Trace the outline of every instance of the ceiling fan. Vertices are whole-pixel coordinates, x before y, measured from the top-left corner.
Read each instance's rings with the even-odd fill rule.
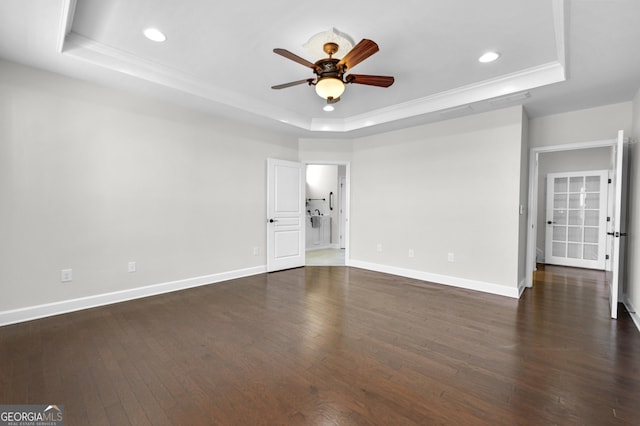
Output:
[[[351,83],[382,87],[390,87],[394,82],[394,77],[386,76],[355,74],[349,74],[345,76],[345,73],[370,56],[379,51],[378,45],[371,40],[363,39],[341,59],[332,58],[339,48],[338,43],[330,42],[324,44],[323,50],[329,57],[313,63],[302,58],[287,50],[278,48],[274,49],[275,53],[312,69],[316,77],[291,82],[273,86],[272,89],[282,89],[306,83],[311,86],[315,86],[316,93],[321,97],[327,100],[328,105],[339,101],[346,84]]]

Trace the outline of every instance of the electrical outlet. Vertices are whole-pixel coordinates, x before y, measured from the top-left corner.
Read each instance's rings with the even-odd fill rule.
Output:
[[[134,261],[128,263],[128,272],[131,273],[136,272],[137,269],[136,262]]]
[[[413,249],[409,249],[408,253],[408,257],[411,258],[415,257],[414,256],[414,251]]]
[[[447,258],[448,262],[454,262],[455,259],[454,254],[455,253],[448,253],[448,257]]]
[[[254,247],[253,250],[253,255],[255,256],[259,256],[260,254],[260,248],[258,247]]]
[[[376,247],[377,252],[382,252],[382,244],[380,243],[378,243]]]
[[[62,270],[61,271],[61,282],[71,282],[73,277],[72,276],[72,269],[64,269]]]

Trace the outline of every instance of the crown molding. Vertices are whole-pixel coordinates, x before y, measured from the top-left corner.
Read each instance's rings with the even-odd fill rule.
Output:
[[[312,131],[322,131],[346,132],[425,114],[461,107],[467,105],[532,89],[554,83],[566,81],[564,67],[556,61],[469,85],[402,103],[371,111],[344,119],[312,119]]]
[[[462,108],[468,105],[532,89],[566,80],[565,59],[565,14],[566,0],[551,0],[556,46],[556,60],[498,77],[401,103],[344,118],[312,118],[221,87],[216,87],[192,75],[102,44],[76,33],[72,29],[76,0],[64,0],[58,46],[62,54],[120,73],[128,75],[201,98],[214,103],[234,108],[305,130],[313,132],[348,132],[440,111]]]

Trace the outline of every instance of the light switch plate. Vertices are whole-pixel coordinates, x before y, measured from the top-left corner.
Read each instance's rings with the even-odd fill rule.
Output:
[[[73,278],[72,269],[65,269],[61,270],[61,282],[71,282]]]

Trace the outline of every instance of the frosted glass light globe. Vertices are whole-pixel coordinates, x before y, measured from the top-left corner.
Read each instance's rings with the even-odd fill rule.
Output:
[[[331,98],[336,99],[343,93],[345,89],[344,84],[341,80],[331,77],[326,77],[317,82],[315,89],[317,94],[321,97],[325,99]]]

